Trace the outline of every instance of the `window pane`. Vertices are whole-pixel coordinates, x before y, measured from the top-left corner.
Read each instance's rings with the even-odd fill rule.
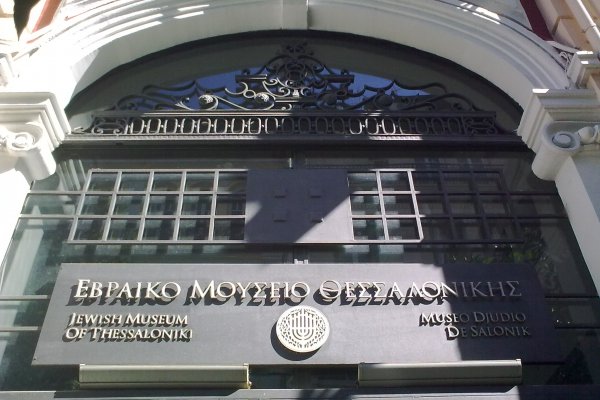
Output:
[[[146,191],[148,182],[149,174],[147,173],[122,173],[120,186],[119,189],[121,191]]]
[[[181,183],[181,173],[168,173],[156,172],[154,176],[152,187],[152,191],[179,191]]]
[[[509,207],[508,200],[505,196],[499,195],[481,195],[480,197],[484,214],[492,215],[508,215],[509,211]]]
[[[218,192],[237,193],[246,193],[246,173],[219,172]]]
[[[209,226],[209,219],[183,219],[180,221],[179,232],[178,240],[208,240]]]
[[[34,194],[30,194],[26,199],[22,213],[25,214],[37,215],[46,214],[57,214],[72,215],[74,214],[79,197],[78,195],[56,195]]]
[[[150,240],[171,240],[173,237],[174,221],[169,219],[147,219],[145,223],[143,235],[143,239]]]
[[[148,215],[174,215],[177,210],[178,195],[151,195],[148,210]]]
[[[592,327],[600,327],[600,299],[596,298],[586,298],[584,299],[547,299],[556,326],[565,327],[579,326]]]
[[[451,210],[453,215],[473,215],[477,214],[477,202],[475,196],[461,195],[450,195],[448,197],[450,205]]]
[[[214,221],[214,240],[244,240],[244,219],[219,219]]]
[[[349,187],[351,192],[360,191],[377,191],[378,189],[376,175],[374,172],[368,172],[364,173],[349,173],[348,175]]]
[[[405,214],[414,214],[413,200],[411,195],[383,195],[384,205],[386,215],[398,214],[400,215]]]
[[[84,203],[82,209],[81,214],[90,215],[108,215],[109,209],[111,199],[111,195],[88,195],[90,194],[84,196]]]
[[[455,192],[468,193],[473,191],[472,183],[471,179],[471,175],[467,173],[459,173],[446,172],[444,175],[444,182],[446,191],[451,192]]]
[[[101,240],[103,235],[105,220],[103,219],[78,219],[74,239],[81,240]]]
[[[489,225],[490,233],[492,239],[505,240],[517,239],[518,237],[515,225],[513,219],[491,218],[487,220]]]
[[[415,240],[419,239],[419,236],[416,219],[388,219],[387,222],[389,238],[392,240]]]
[[[455,221],[456,231],[458,240],[470,240],[475,241],[480,240],[485,237],[481,219],[460,219]]]
[[[444,203],[444,196],[440,195],[424,195],[420,194],[422,195],[417,195],[417,202],[419,209],[419,213],[426,216],[430,216],[441,215],[446,214]]]
[[[118,173],[108,173],[94,172],[91,176],[90,182],[88,188],[89,191],[113,191],[115,187],[116,178]]]
[[[407,172],[381,172],[380,175],[382,190],[387,191],[409,191],[410,187]]]
[[[111,219],[108,237],[109,240],[137,240],[140,222],[141,221],[133,219]]]
[[[453,239],[451,229],[450,220],[446,219],[421,219],[422,228],[423,230],[424,240],[430,240],[434,241],[441,240],[449,240]]]
[[[441,185],[439,175],[439,173],[435,172],[420,172],[416,171],[412,173],[414,185],[416,191],[424,193],[433,192],[441,192]]]
[[[577,242],[568,221],[562,220],[547,220],[537,221],[520,221],[525,243],[514,251],[522,262],[527,262],[535,265],[538,275],[546,293],[577,294],[597,294],[582,256],[577,246]]]
[[[383,223],[382,220],[376,219],[357,219],[353,221],[353,226],[354,236],[355,240],[384,240],[385,236],[384,235]]]
[[[529,196],[522,196],[512,196],[512,199],[517,215],[531,217],[543,215],[557,215],[561,216],[565,215],[564,208],[561,199],[557,196],[537,196],[533,195]]]
[[[351,210],[354,215],[376,215],[381,214],[379,196],[375,195],[352,195],[351,198]]]
[[[216,215],[244,215],[245,211],[245,196],[231,195],[218,195],[217,198],[216,211]]]
[[[57,272],[61,263],[65,261],[65,244],[70,232],[72,221],[63,219],[21,219],[17,225],[5,259],[5,266],[1,290],[2,295],[43,294],[51,294]]]
[[[212,195],[185,195],[183,198],[182,215],[209,215],[211,211]]]
[[[119,215],[141,215],[143,210],[145,195],[117,195],[116,200],[115,207],[113,213]]]
[[[185,189],[187,191],[212,191],[214,183],[214,173],[210,172],[202,173],[195,173],[189,172],[187,173]]]
[[[497,192],[502,190],[500,181],[501,177],[499,173],[475,173],[474,176],[475,186],[479,192]]]

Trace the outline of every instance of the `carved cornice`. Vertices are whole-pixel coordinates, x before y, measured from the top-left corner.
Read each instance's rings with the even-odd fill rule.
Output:
[[[562,166],[567,159],[584,150],[589,149],[598,149],[600,145],[600,122],[583,122],[566,121],[549,124],[541,136],[541,144],[532,165],[532,169],[535,174],[542,179],[551,180],[555,179]]]
[[[31,92],[0,92],[0,157],[11,157],[17,159],[17,168],[21,168],[28,180],[43,179],[54,173],[56,165],[51,153],[64,140],[65,134],[70,129],[63,111],[58,105],[53,95],[49,93]]]
[[[596,94],[593,90],[583,89],[563,89],[559,90],[543,89],[535,89],[532,94],[529,102],[524,111],[517,133],[532,150],[537,153],[541,146],[544,132],[549,124],[561,121],[579,121],[586,122],[596,120],[600,111],[600,103]]]
[[[586,87],[587,82],[591,75],[600,73],[600,60],[597,53],[586,51],[581,51],[576,53],[575,53],[571,61],[568,66],[567,75],[576,87]]]

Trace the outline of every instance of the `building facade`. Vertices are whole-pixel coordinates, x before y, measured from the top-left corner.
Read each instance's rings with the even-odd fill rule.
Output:
[[[182,1],[44,1],[37,2],[19,41],[8,42],[0,60],[0,152],[2,285],[0,295],[0,390],[9,398],[104,398],[113,396],[266,397],[331,397],[342,396],[518,398],[596,398],[600,392],[600,249],[599,112],[598,57],[597,1],[400,1],[272,0],[196,2]]]

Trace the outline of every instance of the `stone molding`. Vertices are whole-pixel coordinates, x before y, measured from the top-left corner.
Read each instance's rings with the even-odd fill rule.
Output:
[[[0,86],[6,86],[15,76],[15,68],[13,62],[12,56],[8,53],[4,53],[0,52]]]
[[[22,170],[28,180],[43,179],[54,173],[56,169],[56,165],[51,152],[57,148],[64,139],[65,135],[70,129],[66,116],[51,93],[35,92],[0,92],[0,158],[13,158],[17,160],[17,168]]]
[[[77,93],[114,68],[155,52],[188,42],[223,35],[266,30],[303,29],[350,33],[391,41],[435,54],[459,64],[475,72],[504,90],[524,107],[533,87],[563,88],[569,85],[560,56],[550,45],[522,26],[510,19],[458,0],[429,1],[415,0],[392,1],[386,0],[216,0],[200,8],[191,8],[188,0],[150,0],[142,2],[124,1],[103,3],[95,8],[65,9],[53,23],[51,32],[37,39],[25,50],[31,56],[22,67],[13,85],[16,90],[43,90],[55,93],[63,106]]]
[[[594,74],[600,73],[600,59],[597,53],[586,51],[580,51],[575,54],[570,63],[567,70],[567,75],[576,87],[586,87],[588,79]]]
[[[541,135],[541,143],[534,160],[532,164],[532,169],[535,174],[542,179],[551,180],[555,180],[560,170],[567,159],[584,150],[598,150],[600,147],[600,122],[563,121],[549,124]]]

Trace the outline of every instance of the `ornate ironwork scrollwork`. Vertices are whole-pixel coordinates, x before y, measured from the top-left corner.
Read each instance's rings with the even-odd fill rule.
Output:
[[[168,87],[152,85],[146,87],[141,94],[128,96],[122,99],[110,110],[96,114],[92,126],[85,129],[76,129],[73,133],[99,135],[110,134],[124,136],[134,135],[153,136],[175,135],[249,137],[260,135],[295,136],[307,135],[332,138],[343,136],[391,137],[408,136],[479,136],[502,135],[506,133],[496,126],[494,113],[480,111],[464,96],[448,92],[442,84],[432,83],[416,87],[365,75],[353,74],[346,70],[330,68],[315,57],[304,43],[284,46],[279,54],[260,67],[230,74],[231,84],[215,88],[204,87],[202,78]]]
[[[355,75],[343,69],[331,69],[314,57],[304,44],[285,46],[283,52],[255,70],[248,69],[235,76],[236,89],[227,87],[211,88],[203,87],[199,80],[191,81],[168,87],[149,85],[138,95],[127,96],[117,103],[114,110],[145,111],[172,110],[200,111],[217,110],[324,110],[401,111],[405,110],[434,111],[475,111],[476,109],[469,100],[457,94],[448,93],[444,86],[438,83],[433,83],[421,86],[408,86],[393,80],[381,86],[374,86],[367,84],[360,86],[355,81]],[[367,82],[369,77],[361,76]]]

